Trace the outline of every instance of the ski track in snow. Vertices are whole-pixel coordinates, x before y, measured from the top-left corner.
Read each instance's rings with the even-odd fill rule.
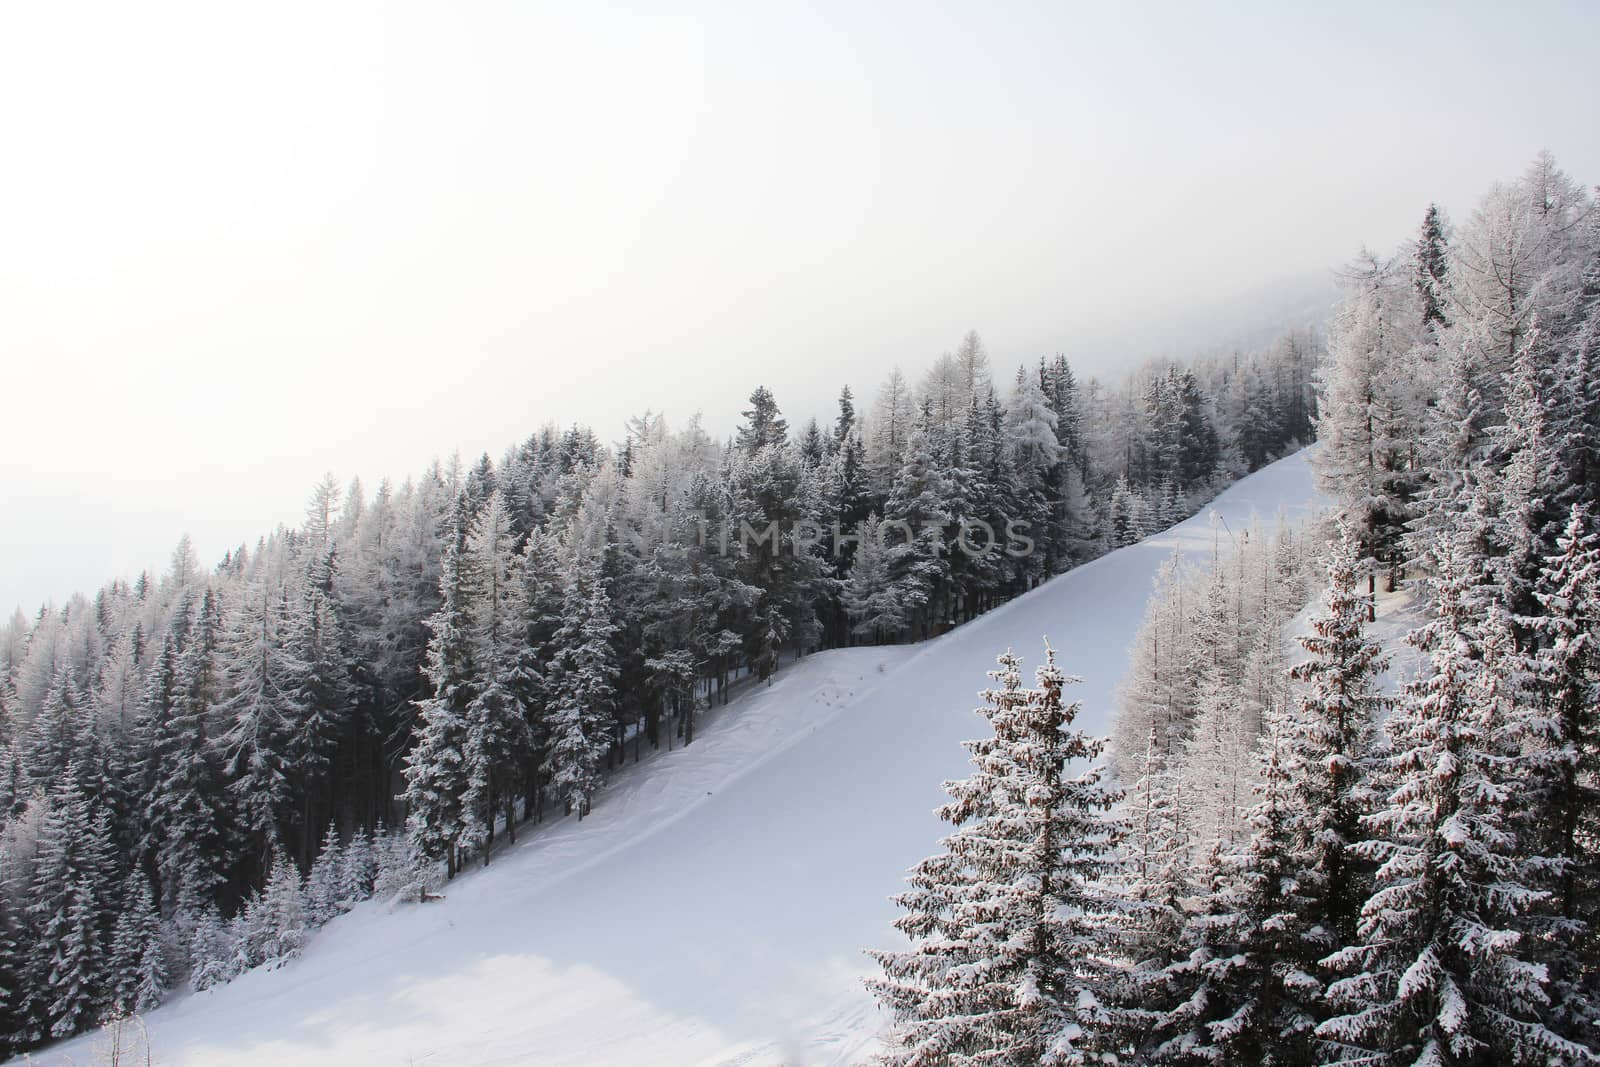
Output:
[[[1281,509],[1296,522],[1318,503],[1304,451],[1249,476],[1185,523],[1063,575],[960,628],[921,645],[834,650],[809,656],[704,716],[691,747],[651,754],[617,774],[582,823],[570,817],[522,829],[518,843],[444,887],[444,901],[392,909],[371,901],[316,933],[303,956],[277,971],[252,971],[224,987],[179,997],[146,1018],[154,1063],[176,1067],[285,1064],[417,1066],[606,1064],[717,1067],[855,1063],[872,1052],[882,1020],[859,980],[874,968],[862,949],[897,945],[892,903],[907,868],[934,850],[945,829],[934,815],[943,781],[966,774],[965,740],[983,731],[974,709],[998,653],[1013,647],[1030,679],[1048,637],[1063,669],[1084,679],[1066,695],[1083,703],[1080,725],[1103,734],[1158,565],[1178,546],[1198,557],[1213,545],[1213,513],[1237,533],[1255,516],[1270,524]],[[90,1034],[34,1054],[37,1065],[93,1064],[104,1039]]]

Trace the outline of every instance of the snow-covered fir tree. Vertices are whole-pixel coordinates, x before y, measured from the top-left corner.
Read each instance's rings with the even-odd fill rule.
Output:
[[[1510,806],[1522,752],[1510,729],[1507,698],[1499,672],[1511,642],[1507,630],[1493,638],[1468,616],[1468,589],[1482,577],[1448,540],[1436,550],[1434,618],[1411,639],[1431,657],[1426,677],[1409,684],[1396,712],[1385,722],[1389,750],[1379,765],[1385,802],[1362,820],[1371,833],[1354,850],[1376,865],[1371,894],[1363,905],[1355,939],[1328,957],[1340,977],[1326,992],[1337,1012],[1316,1030],[1333,1058],[1416,1064],[1582,1062],[1592,1056],[1549,1027],[1548,971],[1538,961],[1539,950],[1518,928],[1546,894],[1536,886],[1542,859],[1516,834]]]
[[[1082,1062],[1099,1054],[1104,1011],[1097,1000],[1106,976],[1094,961],[1107,921],[1099,887],[1113,867],[1120,826],[1107,813],[1116,799],[1094,762],[1105,744],[1072,727],[1079,706],[1062,702],[1063,676],[1049,647],[1034,690],[1022,689],[1018,658],[1003,654],[981,712],[992,726],[993,735],[968,743],[975,773],[946,787],[952,799],[939,814],[958,828],[941,843],[944,850],[911,870],[896,926],[913,941],[909,950],[873,953],[885,972],[867,985],[896,1021],[886,1064],[973,1063],[1058,1064]]]

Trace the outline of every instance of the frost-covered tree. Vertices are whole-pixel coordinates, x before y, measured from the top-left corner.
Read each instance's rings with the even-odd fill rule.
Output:
[[[873,953],[885,972],[867,985],[897,1022],[886,1063],[1066,1064],[1097,1055],[1104,1012],[1097,997],[1106,976],[1097,958],[1106,915],[1098,887],[1114,867],[1119,825],[1106,814],[1116,799],[1093,762],[1104,744],[1071,726],[1080,706],[1062,704],[1063,677],[1049,648],[1034,690],[1021,688],[1019,661],[1009,652],[1002,656],[983,709],[994,735],[967,744],[975,770],[969,778],[946,785],[952,799],[939,814],[958,828],[942,843],[944,851],[912,869],[896,926],[914,942],[907,951]]]
[[[306,923],[312,927],[323,925],[344,911],[355,898],[348,895],[344,879],[346,866],[345,851],[340,843],[336,827],[330,824],[324,836],[322,845],[307,877],[304,892]]]
[[[738,447],[752,456],[763,448],[786,443],[788,427],[771,392],[761,385],[750,396],[750,408],[742,413],[745,421],[738,431],[736,442]]]
[[[1327,586],[1322,608],[1310,621],[1311,632],[1297,638],[1309,657],[1292,669],[1291,675],[1303,688],[1284,725],[1282,760],[1289,780],[1286,817],[1295,841],[1295,879],[1304,902],[1305,933],[1297,965],[1317,975],[1316,960],[1354,938],[1361,905],[1367,895],[1369,873],[1353,849],[1366,836],[1361,820],[1368,811],[1372,789],[1368,766],[1379,716],[1393,703],[1379,689],[1379,677],[1389,662],[1380,645],[1366,634],[1367,603],[1358,588],[1361,567],[1356,533],[1345,526],[1326,557]]]
[[[142,872],[134,871],[126,879],[110,945],[108,1004],[115,1012],[141,1015],[157,1006],[166,992],[169,982],[159,914],[155,908],[149,882]]]
[[[209,904],[203,907],[196,918],[189,950],[192,966],[189,980],[193,990],[202,991],[232,980],[239,972],[235,932],[214,906]]]
[[[1308,902],[1298,872],[1304,852],[1296,825],[1297,813],[1287,755],[1288,730],[1281,714],[1272,714],[1255,760],[1256,802],[1244,819],[1248,837],[1242,848],[1222,855],[1209,892],[1194,906],[1180,944],[1189,953],[1173,968],[1193,991],[1176,1012],[1159,1020],[1152,1030],[1168,1059],[1188,1063],[1249,1063],[1282,1067],[1313,1063],[1312,1036],[1321,984],[1307,969]]]
[[[288,606],[285,598],[274,598],[265,586],[251,591],[236,609],[225,642],[228,669],[227,696],[218,709],[228,731],[220,739],[226,753],[230,789],[236,797],[246,827],[254,839],[256,854],[264,861],[271,842],[287,831],[297,810],[299,769],[294,764],[295,735],[306,719],[307,708],[301,700],[306,667],[283,642]]]
[[[225,843],[227,809],[224,777],[213,738],[213,710],[222,698],[223,676],[218,663],[221,615],[215,592],[208,586],[176,664],[170,713],[155,726],[156,778],[150,803],[164,908],[177,905],[184,896],[200,902],[211,898],[225,882],[231,854]]]
[[[1158,569],[1142,623],[1130,653],[1130,665],[1119,687],[1113,729],[1112,757],[1119,767],[1132,766],[1145,757],[1148,739],[1152,738],[1164,765],[1169,765],[1190,733],[1193,713],[1192,634],[1185,598],[1188,581],[1181,557],[1175,551]]]
[[[483,507],[466,546],[466,566],[470,567],[471,638],[475,646],[472,657],[477,676],[473,694],[464,712],[467,720],[465,752],[467,787],[461,804],[475,812],[474,821],[486,828],[484,859],[487,864],[498,811],[503,808],[508,834],[514,839],[518,779],[532,743],[522,675],[527,664],[521,642],[525,613],[521,598],[523,586],[517,571],[517,558],[503,499],[497,490]]]
[[[561,627],[555,641],[560,651],[551,666],[552,699],[549,711],[550,743],[545,776],[553,793],[561,799],[567,811],[584,817],[603,779],[602,761],[609,746],[608,733],[617,692],[616,652],[611,642],[615,631],[609,595],[596,565],[577,559],[567,574]]]
[[[476,665],[473,660],[471,582],[465,552],[468,518],[465,498],[459,498],[456,507],[456,531],[453,542],[446,552],[440,581],[443,604],[427,623],[431,631],[426,672],[433,693],[418,705],[417,741],[407,759],[405,771],[409,835],[423,857],[445,861],[449,875],[454,875],[469,852],[484,836],[478,810],[465,803],[471,772],[468,748],[471,721],[468,712],[475,690]]]
[[[1317,1033],[1332,1058],[1418,1064],[1583,1062],[1589,1054],[1548,1027],[1547,970],[1537,961],[1538,949],[1518,931],[1522,917],[1545,897],[1536,886],[1541,859],[1516,835],[1510,805],[1522,757],[1509,731],[1507,702],[1497,660],[1509,647],[1508,632],[1496,640],[1479,633],[1468,613],[1467,590],[1480,576],[1447,540],[1436,549],[1434,618],[1411,638],[1430,658],[1427,676],[1409,685],[1397,710],[1384,724],[1390,748],[1382,763],[1386,802],[1363,819],[1372,834],[1355,848],[1377,865],[1372,892],[1363,906],[1355,940],[1328,957],[1330,965],[1344,976],[1328,987],[1328,997],[1339,1013],[1319,1024]]]
[[[1435,204],[1429,204],[1412,253],[1412,281],[1420,308],[1422,321],[1426,328],[1436,331],[1449,325],[1447,308],[1450,294],[1448,234],[1448,224],[1441,209]]]
[[[308,933],[303,882],[298,869],[280,848],[274,848],[264,890],[249,900],[237,920],[239,933],[236,955],[247,969],[257,966],[277,967],[298,956],[303,949]]]
[[[1538,643],[1528,668],[1530,688],[1519,703],[1527,744],[1527,780],[1521,792],[1522,827],[1539,852],[1556,861],[1545,884],[1552,894],[1533,924],[1547,948],[1554,1015],[1564,1034],[1600,1047],[1600,545],[1584,509],[1573,507],[1555,553],[1547,558],[1532,592],[1540,613],[1525,622]]]
[[[1399,550],[1416,492],[1412,447],[1422,416],[1406,376],[1409,366],[1404,358],[1415,338],[1399,299],[1392,265],[1368,254],[1350,271],[1351,293],[1338,312],[1330,330],[1329,357],[1321,373],[1322,399],[1317,430],[1320,446],[1313,462],[1320,484],[1338,500],[1342,516],[1356,529],[1364,555],[1390,567],[1392,578],[1402,563]]]
[[[851,571],[841,591],[841,600],[851,621],[853,633],[879,640],[895,640],[908,626],[908,609],[913,607],[896,581],[893,569],[893,547],[888,539],[901,537],[895,530],[886,530],[877,515],[873,514],[860,526]]]
[[[108,978],[105,940],[117,875],[107,814],[81,789],[75,764],[69,764],[63,781],[51,801],[39,833],[29,904],[30,926],[35,935],[27,1011],[33,1039],[70,1036],[92,1024],[106,1006]]]

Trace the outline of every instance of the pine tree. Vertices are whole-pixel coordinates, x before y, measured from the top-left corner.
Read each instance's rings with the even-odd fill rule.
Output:
[[[919,429],[912,431],[905,448],[904,461],[895,479],[883,516],[886,525],[879,533],[887,544],[892,580],[902,609],[913,624],[913,636],[929,636],[934,621],[942,619],[948,611],[951,566],[945,532],[955,518],[949,509],[954,488],[932,447],[928,434]]]
[[[1449,325],[1446,308],[1450,289],[1448,270],[1448,238],[1443,214],[1436,204],[1429,204],[1413,252],[1413,283],[1421,309],[1422,320],[1426,328],[1436,331]]]
[[[1410,330],[1395,305],[1393,267],[1368,255],[1352,272],[1353,291],[1331,327],[1328,361],[1322,372],[1323,401],[1318,421],[1319,448],[1313,461],[1320,485],[1338,500],[1342,517],[1353,525],[1365,556],[1390,567],[1392,577],[1400,565],[1399,549],[1416,491],[1411,466],[1411,436],[1419,429],[1420,415],[1410,404],[1410,391],[1401,379],[1406,363],[1400,356],[1411,346]]]
[[[279,966],[301,953],[308,935],[303,884],[299,871],[281,848],[274,848],[265,888],[257,902],[259,921],[255,931],[258,937],[254,951],[260,962],[268,966]]]
[[[75,762],[70,764],[52,800],[40,832],[29,910],[35,939],[30,969],[37,984],[31,987],[27,1009],[32,1038],[71,1036],[93,1024],[106,1004],[107,984],[105,938],[113,880],[116,876],[108,816],[80,790]]]
[[[22,917],[14,907],[11,895],[12,860],[4,848],[0,846],[0,1052],[20,1051],[26,1031],[28,996],[24,984],[29,972],[27,956],[20,938]]]
[[[751,456],[765,447],[784,444],[787,440],[787,423],[781,414],[772,393],[763,386],[759,386],[750,396],[751,407],[742,413],[746,422],[738,429],[737,446]]]
[[[1063,677],[1049,649],[1035,691],[1021,689],[1017,657],[1002,655],[982,713],[993,726],[993,736],[967,743],[975,769],[971,778],[946,785],[952,799],[939,814],[958,828],[942,843],[945,851],[916,866],[908,878],[912,888],[896,899],[906,912],[895,925],[914,941],[909,951],[872,953],[885,971],[867,985],[896,1018],[897,1028],[886,1064],[963,1063],[1066,1064],[1094,1056],[1105,1015],[1096,994],[1105,977],[1094,962],[1106,919],[1097,887],[1112,869],[1119,826],[1104,814],[1116,800],[1095,766],[1072,775],[1070,764],[1099,757],[1104,743],[1070,727],[1079,705],[1062,706]]]
[[[1039,543],[1039,550],[1020,561],[1022,572],[1029,582],[1037,581],[1058,569],[1060,530],[1051,524],[1051,492],[1063,454],[1057,435],[1059,418],[1051,408],[1036,376],[1019,367],[1013,392],[1005,407],[1003,446],[1016,480],[1017,509],[1010,517]]]
[[[885,529],[875,512],[861,525],[850,573],[841,591],[841,600],[852,623],[852,632],[876,640],[897,640],[908,626],[906,595],[894,578],[891,546],[888,539],[899,535]]]
[[[1494,649],[1510,647],[1508,633],[1493,642],[1476,632],[1468,615],[1467,589],[1481,577],[1446,541],[1437,548],[1433,620],[1412,636],[1413,644],[1430,655],[1429,674],[1408,686],[1397,711],[1384,723],[1390,750],[1384,761],[1388,803],[1364,818],[1373,835],[1356,846],[1361,855],[1377,864],[1373,892],[1364,905],[1355,941],[1329,956],[1329,964],[1347,976],[1329,986],[1328,997],[1342,1013],[1320,1024],[1316,1032],[1334,1058],[1370,1057],[1371,1061],[1420,1064],[1582,1062],[1587,1053],[1547,1027],[1546,971],[1517,929],[1521,917],[1545,896],[1533,884],[1542,860],[1516,838],[1508,808],[1519,771],[1520,752],[1507,729],[1509,718]]]
[[[521,680],[526,661],[518,632],[525,620],[517,562],[503,499],[497,490],[483,508],[467,544],[471,581],[473,660],[477,673],[474,695],[466,708],[467,730],[465,751],[467,788],[461,802],[487,831],[483,862],[488,862],[498,808],[503,806],[508,834],[514,838],[518,778],[532,743]]]
[[[1183,743],[1179,772],[1188,780],[1186,791],[1194,802],[1197,843],[1202,851],[1215,847],[1225,854],[1235,851],[1244,828],[1244,817],[1251,805],[1250,755],[1257,737],[1244,718],[1243,702],[1235,684],[1217,666],[1210,666],[1201,673],[1196,687],[1196,709],[1192,735]]]
[[[1109,501],[1108,520],[1111,548],[1128,547],[1141,541],[1148,533],[1142,520],[1130,485],[1125,476],[1119,474]]]
[[[59,782],[69,763],[81,758],[78,746],[84,734],[81,700],[69,669],[63,665],[56,673],[53,683],[28,727],[25,743],[26,762],[30,784],[36,788],[51,789]]]
[[[226,983],[238,975],[236,936],[231,924],[223,918],[213,904],[205,904],[196,917],[189,953],[192,963],[190,982],[193,989],[201,991]]]
[[[555,795],[562,799],[567,811],[584,817],[602,781],[601,763],[609,744],[607,737],[616,691],[618,673],[612,639],[614,633],[609,596],[595,566],[579,562],[569,573],[564,598],[563,623],[555,638],[556,656],[552,666],[554,696],[550,711],[551,740],[546,777]]]
[[[1189,651],[1195,645],[1185,601],[1188,578],[1177,550],[1159,566],[1141,626],[1130,652],[1130,663],[1119,687],[1113,727],[1112,756],[1119,769],[1137,766],[1146,758],[1148,740],[1152,737],[1162,765],[1171,769],[1185,739],[1192,733],[1194,694]]]
[[[324,836],[322,845],[308,875],[305,888],[305,904],[306,922],[311,927],[320,927],[348,908],[346,889],[344,882],[346,863],[345,850],[341,847],[336,827],[331,822]]]
[[[340,910],[348,910],[357,903],[369,899],[373,895],[378,866],[378,858],[373,837],[365,828],[358,828],[342,851],[342,861],[340,865],[336,901]]]
[[[1314,1063],[1311,1040],[1322,983],[1306,970],[1309,904],[1298,871],[1304,852],[1295,824],[1297,816],[1287,743],[1292,727],[1273,714],[1256,756],[1257,802],[1245,818],[1250,836],[1243,849],[1222,857],[1216,886],[1196,908],[1184,937],[1204,990],[1177,1046],[1191,1062],[1257,1064],[1284,1067]]]
[[[464,553],[467,530],[466,500],[458,497],[455,520],[456,534],[444,557],[440,582],[443,604],[428,621],[432,636],[428,644],[426,674],[433,693],[419,703],[415,745],[405,761],[408,836],[426,859],[446,861],[448,875],[453,877],[469,850],[481,841],[483,834],[476,809],[464,803],[472,774],[467,750],[471,723],[467,710],[473,699],[476,667],[473,661],[470,584]]]
[[[156,734],[157,775],[150,807],[158,843],[157,856],[164,907],[188,894],[196,900],[208,900],[226,880],[229,852],[224,840],[225,812],[223,778],[211,736],[212,711],[220,698],[222,681],[217,663],[219,612],[214,591],[208,587],[175,668],[171,713]]]
[[[243,820],[263,861],[270,842],[286,831],[298,808],[297,778],[300,772],[294,761],[295,735],[308,714],[302,699],[306,666],[285,647],[283,639],[288,607],[281,597],[275,604],[266,585],[250,591],[235,613],[224,645],[228,695],[218,710],[229,728],[221,740],[227,756],[230,789],[238,799]]]
[[[116,1014],[141,1014],[158,1006],[168,987],[168,977],[159,915],[155,908],[149,882],[142,872],[134,871],[125,880],[121,906],[110,943],[109,1004]]]
[[[1328,584],[1323,610],[1311,619],[1312,633],[1297,638],[1310,657],[1292,669],[1290,676],[1304,686],[1296,708],[1288,715],[1283,757],[1289,781],[1288,822],[1295,839],[1297,867],[1293,873],[1304,899],[1305,940],[1294,963],[1315,975],[1319,958],[1354,939],[1361,903],[1367,896],[1368,871],[1352,849],[1366,836],[1360,821],[1370,805],[1371,787],[1367,770],[1377,719],[1393,703],[1379,692],[1377,683],[1388,662],[1378,643],[1365,636],[1367,604],[1358,590],[1359,571],[1357,534],[1343,526],[1326,559]]]
[[[399,900],[420,901],[426,894],[430,877],[420,861],[419,852],[406,833],[381,833],[373,840],[376,862],[372,892],[372,896],[381,901],[390,902]]]
[[[1140,761],[1120,757],[1129,766],[1122,773],[1131,781],[1118,811],[1127,831],[1121,842],[1120,864],[1109,884],[1116,902],[1112,949],[1127,965],[1112,991],[1110,1016],[1122,1047],[1156,1049],[1170,1039],[1174,1027],[1187,1028],[1197,984],[1185,940],[1189,927],[1189,907],[1200,890],[1194,861],[1196,839],[1194,806],[1172,755],[1165,750],[1155,728],[1150,729]]]
[[[1532,592],[1540,614],[1524,622],[1538,642],[1530,664],[1531,690],[1522,697],[1522,724],[1527,736],[1528,777],[1520,804],[1526,835],[1557,863],[1546,883],[1552,895],[1534,925],[1548,951],[1554,1016],[1564,1035],[1600,1048],[1600,545],[1585,510],[1574,506],[1555,553],[1546,559]]]

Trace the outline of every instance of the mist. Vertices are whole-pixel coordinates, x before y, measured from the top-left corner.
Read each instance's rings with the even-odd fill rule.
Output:
[[[1260,342],[1264,329],[1316,315],[1332,296],[1333,269],[1365,244],[1385,251],[1414,231],[1430,200],[1462,219],[1486,184],[1543,147],[1583,181],[1600,174],[1595,107],[1596,8],[1344,5],[1312,13],[1273,5],[1116,11],[1070,5],[705,6],[603,12],[570,4],[376,4],[6,5],[0,16],[0,294],[0,608],[26,610],[163,562],[185,530],[204,561],[299,516],[320,475],[405,478],[437,455],[498,453],[546,421],[588,423],[612,441],[628,416],[651,408],[678,422],[702,410],[718,435],[757,383],[770,387],[793,424],[827,412],[842,384],[866,397],[896,364],[912,375],[975,328],[999,371],[1060,351],[1083,373],[1113,375],[1134,359]]]

